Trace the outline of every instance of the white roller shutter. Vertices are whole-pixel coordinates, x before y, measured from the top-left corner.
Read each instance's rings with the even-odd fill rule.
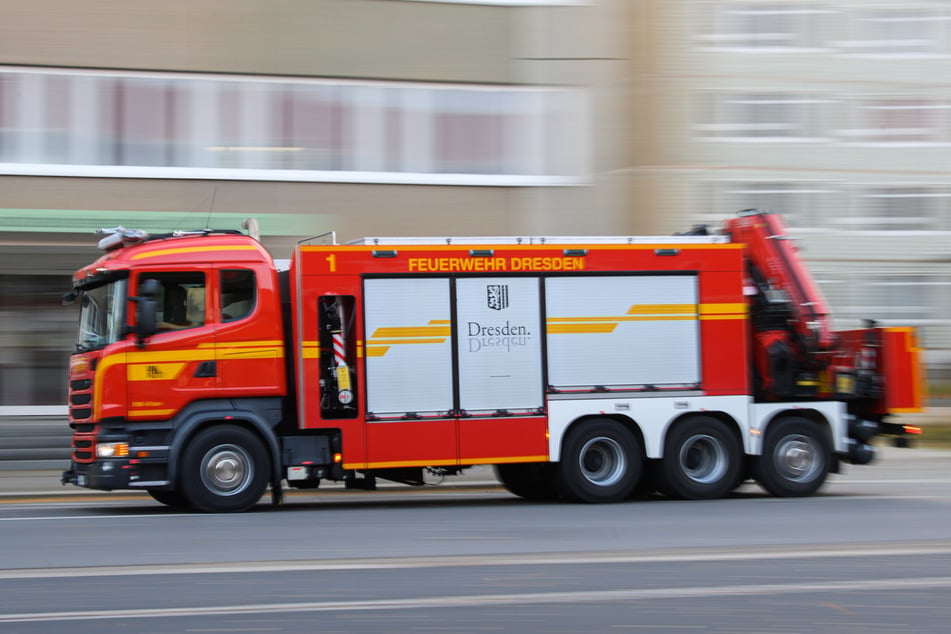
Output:
[[[546,279],[547,335],[549,384],[557,388],[567,388],[663,386],[680,386],[700,383],[698,296],[696,275],[670,276],[607,276],[555,277]]]
[[[452,347],[450,333],[450,300],[448,279],[365,279],[367,395],[368,413],[379,415],[448,413],[453,407],[452,364]]]

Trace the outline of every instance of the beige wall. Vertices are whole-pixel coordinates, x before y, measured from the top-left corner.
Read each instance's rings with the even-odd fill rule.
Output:
[[[511,12],[502,7],[401,2],[392,0],[149,0],[4,0],[0,36],[0,61],[10,64],[337,77],[360,77],[504,83],[510,81],[512,51]]]

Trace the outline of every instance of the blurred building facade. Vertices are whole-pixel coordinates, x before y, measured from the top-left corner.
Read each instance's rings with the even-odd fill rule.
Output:
[[[92,230],[118,224],[162,231],[205,227],[237,228],[243,217],[256,216],[271,252],[285,257],[297,239],[334,229],[343,241],[365,235],[564,234],[670,233],[753,206],[784,212],[843,327],[867,318],[922,327],[933,368],[947,367],[951,338],[951,251],[951,91],[941,83],[951,59],[951,11],[945,2],[767,0],[274,0],[195,0],[191,2],[8,0],[0,22],[0,213],[0,406],[60,404],[76,313],[57,305],[73,269],[97,256]]]
[[[710,217],[734,208],[759,207],[784,213],[841,327],[859,326],[865,317],[887,325],[913,325],[919,328],[933,379],[947,383],[951,364],[951,105],[951,89],[945,79],[951,69],[951,2],[876,0],[798,1],[700,0],[682,4],[683,40],[690,44],[681,73],[685,85],[676,100],[689,123],[682,142],[672,144],[687,151],[674,161],[690,183],[688,206]]]

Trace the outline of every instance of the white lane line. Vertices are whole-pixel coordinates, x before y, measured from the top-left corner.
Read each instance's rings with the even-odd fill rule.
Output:
[[[946,484],[951,483],[951,478],[941,478],[889,479],[853,479],[845,477],[834,481],[829,480],[828,484],[837,486],[840,485],[854,485],[877,484],[893,485],[894,484]]]
[[[893,591],[951,587],[951,577],[908,578],[778,584],[769,584],[636,589],[512,594],[500,595],[465,595],[394,599],[263,604],[235,606],[204,606],[168,608],[74,611],[38,613],[17,613],[0,615],[0,623],[49,622],[141,618],[165,618],[313,612],[324,612],[471,607],[561,603],[571,604],[622,601],[658,600],[739,596],[871,591]]]
[[[364,570],[419,569],[429,568],[515,566],[708,562],[849,558],[951,555],[951,541],[895,547],[883,544],[837,545],[804,548],[760,546],[756,549],[732,550],[699,549],[651,554],[627,551],[586,552],[558,554],[542,553],[538,554],[435,556],[371,559],[240,562],[190,564],[140,564],[123,566],[71,567],[0,570],[0,580],[156,575],[268,573]]]
[[[145,518],[151,519],[173,517],[202,517],[194,513],[153,513],[151,514],[127,514],[111,516],[97,515],[65,516],[54,516],[14,517],[0,518],[0,522],[33,521],[49,521],[72,520],[110,520],[132,518],[138,519]]]

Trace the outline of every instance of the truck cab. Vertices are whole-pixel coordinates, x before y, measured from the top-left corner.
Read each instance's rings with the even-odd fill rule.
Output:
[[[237,406],[255,409],[263,427],[275,425],[280,416],[280,399],[287,394],[277,269],[271,257],[254,238],[233,232],[202,231],[150,237],[139,231],[118,230],[99,243],[107,253],[74,275],[72,296],[80,301],[80,330],[69,373],[69,422],[74,431],[71,467],[63,479],[96,489],[139,487],[159,490],[174,483],[175,462],[169,448],[180,434],[186,434],[208,417],[228,418]]]

